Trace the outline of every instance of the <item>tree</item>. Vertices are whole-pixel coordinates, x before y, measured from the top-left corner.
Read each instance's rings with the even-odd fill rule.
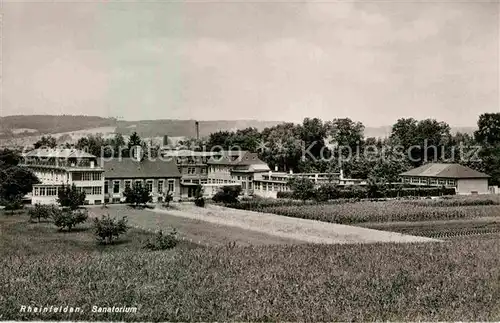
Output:
[[[67,231],[71,231],[73,227],[79,224],[84,222],[88,219],[88,215],[87,210],[65,210],[53,209],[52,216],[54,223],[61,231],[67,228]]]
[[[39,183],[38,178],[28,169],[17,166],[9,166],[4,168],[0,167],[0,203],[11,208],[19,208],[21,205],[22,198],[28,193],[32,191],[33,185]]]
[[[141,205],[147,205],[145,204],[152,201],[152,197],[148,189],[139,183],[137,182],[131,187],[133,188],[127,187],[124,193],[124,195],[126,199],[126,203],[131,204],[135,206]]]
[[[71,210],[75,210],[85,203],[86,196],[85,192],[75,186],[75,184],[70,185],[64,185],[58,189],[58,197],[57,202],[63,207],[69,208]]]
[[[201,184],[198,184],[196,187],[194,194],[194,198],[195,198],[194,202],[196,206],[203,207],[205,206],[205,200],[203,196],[203,188]]]
[[[293,193],[292,194],[293,198],[303,200],[304,202],[314,197],[315,191],[314,183],[308,178],[304,177],[295,177],[289,179],[288,184],[291,189]]]
[[[492,177],[490,179],[490,184],[495,185],[500,185],[500,113],[487,113],[480,115],[478,122],[478,129],[474,134],[475,141],[482,146],[479,155],[481,161],[479,170],[485,172]]]
[[[57,147],[57,141],[54,137],[50,136],[42,136],[42,138],[33,144],[35,149],[42,148],[53,148]]]
[[[167,190],[164,194],[164,198],[165,206],[168,207],[169,207],[170,202],[173,200],[173,195],[170,190]]]
[[[100,243],[107,244],[111,244],[120,235],[124,233],[128,230],[126,217],[122,217],[122,219],[118,220],[116,218],[112,218],[108,215],[106,216],[102,215],[101,219],[97,218],[94,218],[94,233]]]
[[[335,144],[338,146],[350,147],[351,150],[355,150],[356,146],[360,145],[363,141],[364,136],[364,132],[365,126],[360,122],[355,122],[348,118],[339,118],[331,121],[326,124],[328,134],[334,140],[329,144]]]

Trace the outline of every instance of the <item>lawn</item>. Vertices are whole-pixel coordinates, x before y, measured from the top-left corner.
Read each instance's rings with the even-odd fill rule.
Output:
[[[28,224],[22,215],[8,216],[0,214],[0,254],[3,260],[0,266],[0,320],[114,320],[141,321],[302,321],[403,320],[500,320],[500,239],[469,238],[440,243],[326,245],[277,245],[238,247],[197,247],[182,245],[170,251],[152,252],[142,250],[138,241],[150,234],[139,230],[131,231],[120,245],[99,248],[87,229],[69,233],[59,233],[49,224]],[[49,305],[68,305],[83,308],[83,313],[19,313],[21,305],[44,306]],[[95,306],[137,306],[137,313],[92,313],[91,308]]]

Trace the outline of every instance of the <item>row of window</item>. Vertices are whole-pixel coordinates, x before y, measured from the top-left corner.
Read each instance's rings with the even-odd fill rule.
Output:
[[[134,180],[136,181],[129,180],[125,180],[123,190],[125,190],[132,187],[132,182],[136,185],[143,185],[143,180]],[[112,194],[116,194],[120,193],[120,186],[121,180],[113,180],[112,183]],[[167,182],[167,190],[171,192],[175,192],[175,180],[169,179]],[[156,192],[164,193],[164,180],[158,180],[156,190]],[[149,192],[153,192],[154,180],[146,180],[145,185]],[[105,181],[105,193],[107,194],[109,190],[108,181]]]
[[[98,186],[94,187],[77,187],[77,190],[85,192],[86,195],[98,195],[102,194],[102,187]]]
[[[98,172],[74,172],[73,171],[72,176],[73,181],[97,181],[101,180],[102,176],[102,174]]]
[[[404,178],[405,183],[419,184],[440,185],[456,186],[456,181],[453,179],[443,179],[429,178],[431,179],[423,178],[414,177],[410,178]]]
[[[57,196],[58,194],[58,187],[56,186],[47,186],[45,187],[34,187],[33,191],[33,195],[36,196]],[[86,195],[98,195],[102,194],[102,187],[98,186],[94,187],[77,187],[77,190],[85,192]]]
[[[190,174],[196,174],[197,172],[196,173],[196,168],[194,167],[188,167],[185,169],[185,173]],[[204,174],[206,173],[206,169],[204,168],[200,168],[200,174]]]
[[[254,182],[255,190],[268,191],[288,191],[289,189],[286,183],[276,183],[258,182]]]

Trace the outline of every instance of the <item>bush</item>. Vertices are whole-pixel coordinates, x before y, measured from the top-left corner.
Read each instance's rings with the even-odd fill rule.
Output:
[[[170,203],[173,199],[173,194],[169,191],[171,190],[167,190],[167,191],[164,195],[164,205],[167,207],[169,207]]]
[[[300,178],[291,178],[288,182],[289,187],[290,187],[293,193],[292,194],[293,198],[305,201],[314,198],[315,194],[315,189],[313,181],[308,178],[298,177]]]
[[[124,233],[128,230],[127,223],[127,218],[123,217],[119,220],[112,218],[108,215],[104,216],[104,214],[101,219],[97,218],[94,219],[94,233],[99,242],[105,244],[111,244],[115,238]]]
[[[10,212],[17,210],[22,209],[24,205],[23,205],[21,200],[16,199],[11,201],[6,201],[4,204],[6,212],[7,211],[12,211]]]
[[[28,214],[30,216],[30,220],[32,221],[36,220],[41,223],[41,219],[48,219],[53,217],[53,215],[59,210],[53,205],[44,205],[36,204],[33,208],[29,209]]]
[[[293,192],[291,191],[281,191],[277,192],[277,198],[280,199],[292,199],[293,197]]]
[[[58,191],[58,202],[62,207],[66,207],[72,210],[76,210],[79,206],[84,204],[86,196],[85,192],[79,190],[74,184],[71,186],[67,185],[63,185]]]
[[[197,197],[194,201],[195,205],[199,207],[204,207],[205,205],[205,199],[202,197],[198,198]]]
[[[216,202],[227,204],[231,204],[239,202],[238,201],[238,196],[240,195],[241,191],[241,187],[239,186],[223,186],[220,191],[215,194],[212,198],[213,201]]]
[[[71,231],[73,227],[77,225],[86,221],[88,217],[87,210],[77,210],[73,211],[69,210],[61,210],[54,208],[52,213],[52,217],[55,225],[60,229],[58,230],[63,230],[67,227],[67,231]]]
[[[178,235],[176,229],[173,229],[170,233],[164,234],[161,230],[155,234],[153,238],[147,240],[144,245],[144,248],[155,251],[158,250],[165,250],[174,248],[179,242]]]
[[[127,187],[124,193],[124,195],[126,199],[126,203],[136,206],[140,205],[138,204],[147,205],[145,204],[152,201],[152,197],[148,189],[144,186],[139,183],[135,183],[132,188]]]

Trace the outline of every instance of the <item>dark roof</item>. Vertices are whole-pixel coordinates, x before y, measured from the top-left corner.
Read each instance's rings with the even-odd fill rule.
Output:
[[[230,152],[226,151],[227,152],[222,152],[220,156],[216,156],[211,158],[207,161],[208,164],[225,165],[247,165],[264,164],[266,163],[259,159],[257,153],[254,153],[246,151],[237,152],[235,151]]]
[[[491,176],[477,171],[465,166],[458,164],[433,163],[429,163],[403,173],[399,176],[412,176],[444,178],[451,178],[455,179],[466,178],[488,178]]]
[[[152,161],[145,159],[140,162],[132,158],[116,158],[112,160],[107,160],[101,159],[101,164],[104,168],[104,177],[111,178],[138,178],[181,177],[181,176],[174,160],[163,161],[159,159]]]

